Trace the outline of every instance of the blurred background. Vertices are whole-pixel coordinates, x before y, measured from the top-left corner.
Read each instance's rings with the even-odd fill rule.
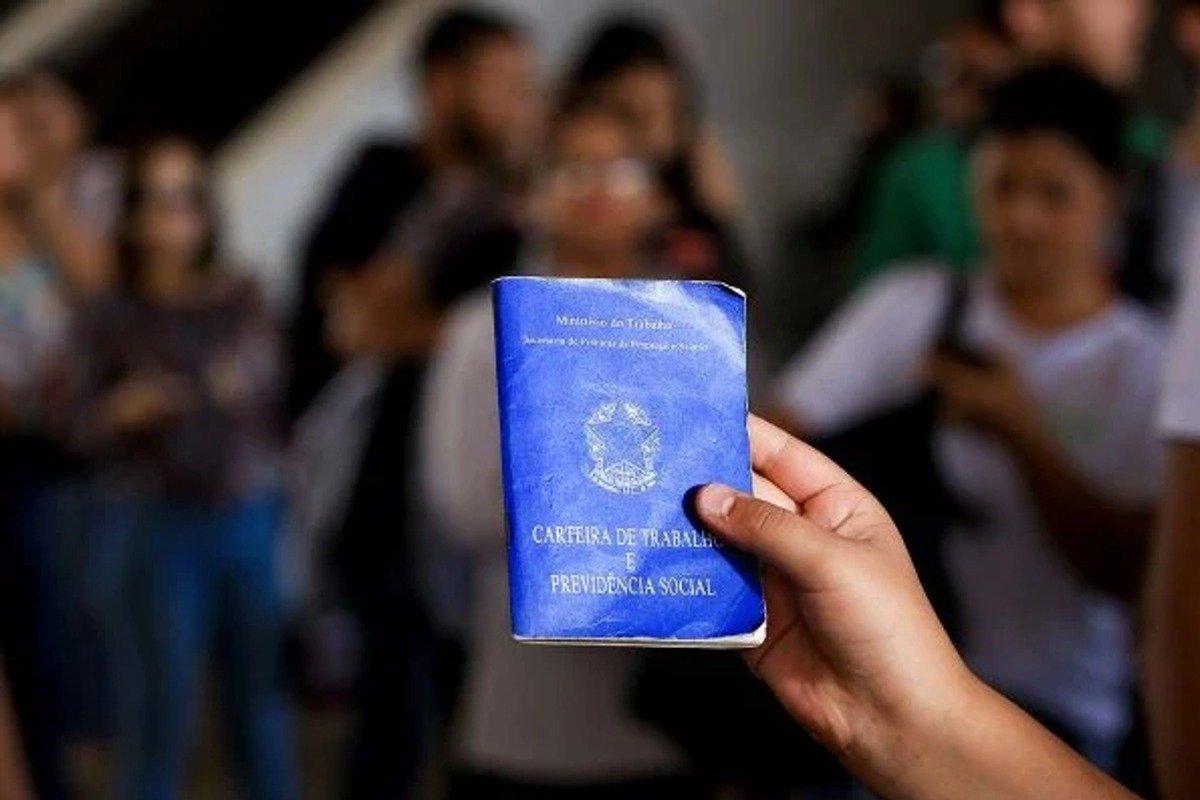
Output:
[[[1157,378],[1126,366],[1154,364],[1200,200],[1200,113],[1193,105],[1200,52],[1200,6],[1187,0],[647,0],[633,5],[592,0],[309,0],[10,0],[0,3],[0,436],[4,686],[0,717],[0,798],[809,797],[866,798],[832,761],[786,722],[733,658],[595,653],[516,655],[503,629],[503,547],[488,318],[478,293],[493,276],[523,272],[727,279],[750,292],[752,405],[852,461],[886,496],[888,475],[842,435],[903,396],[923,345],[899,345],[906,335],[931,339],[941,295],[892,269],[916,261],[940,276],[959,275],[999,309],[1019,264],[1097,263],[1042,291],[1064,308],[1091,301],[1134,315],[1064,368],[1051,340],[1080,320],[1018,334],[970,326],[972,345],[1015,360],[1052,419],[1072,397],[1108,392],[1122,419],[1073,419],[1055,429],[1084,486],[1149,514],[1159,487],[1133,481],[1158,472],[1149,423]],[[964,612],[962,642],[979,636],[1026,657],[996,668],[995,681],[1112,772],[1152,793],[1134,701],[1136,648],[1127,618],[1141,550],[1120,551],[1130,574],[1097,580],[1036,492],[1014,487],[1028,465],[988,420],[974,420],[986,447],[913,468],[955,472],[957,496],[1030,513],[966,521],[957,497],[923,497],[914,526],[982,527],[1029,556],[1008,566]],[[991,89],[1026,69],[1067,64],[1085,88],[1112,98],[1128,159],[1104,160],[1104,102],[1059,103],[1028,94],[1018,123],[991,121]],[[1050,129],[1083,154],[1079,174],[1042,174],[1038,154],[1014,152],[1009,184],[1039,186],[1019,215],[972,165],[977,145]],[[927,545],[932,593],[981,586],[938,541]],[[1071,198],[1104,194],[1096,241],[1069,241]],[[887,427],[865,431],[890,447],[921,447]],[[844,377],[893,370],[876,388]],[[1078,698],[1059,699],[1080,672],[1088,676]],[[1110,443],[1085,433],[1120,428]],[[1007,619],[1036,621],[1014,634]]]

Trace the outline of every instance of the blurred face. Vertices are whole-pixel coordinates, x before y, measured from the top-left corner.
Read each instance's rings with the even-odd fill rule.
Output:
[[[977,27],[971,26],[958,31],[927,52],[923,65],[926,79],[934,88],[935,108],[939,120],[952,127],[967,127],[977,122],[986,110],[987,96],[990,88],[1006,76],[1013,64],[1008,46],[994,35]]]
[[[1037,58],[1067,57],[1074,59],[1113,86],[1124,88],[1134,83],[1140,75],[1146,42],[1155,9],[1153,0],[1008,0],[1005,10],[1007,21],[1020,49],[1028,55]]]
[[[18,105],[10,99],[0,99],[0,193],[7,199],[24,188],[30,171],[30,160]]]
[[[140,182],[140,201],[132,212],[133,237],[148,265],[167,263],[187,263],[195,267],[210,233],[210,222],[205,205],[206,186],[203,164],[199,153],[190,145],[180,142],[169,142],[157,146],[142,163],[140,173],[133,178]]]
[[[602,87],[598,99],[629,123],[637,150],[659,163],[665,163],[676,157],[686,145],[685,116],[685,87],[672,71],[656,66],[638,66],[623,70]]]
[[[430,99],[435,113],[443,116],[444,124],[462,155],[489,165],[511,168],[525,164],[533,154],[540,131],[541,105],[534,61],[530,48],[522,41],[498,37],[475,46],[462,63],[438,68],[430,78]]]
[[[629,134],[617,119],[597,113],[580,116],[565,122],[556,136],[552,161],[543,180],[541,191],[547,231],[554,246],[596,256],[633,253],[641,249],[660,220],[660,203],[648,165],[636,156]]]
[[[1175,37],[1177,45],[1185,58],[1194,66],[1200,66],[1200,3],[1185,3],[1177,13],[1175,24]]]
[[[1098,75],[1116,86],[1129,86],[1140,77],[1146,42],[1152,21],[1153,6],[1150,0],[1067,0],[1069,22],[1075,49],[1084,64],[1091,65]]]
[[[1023,134],[993,134],[981,140],[976,153],[975,182],[979,214],[984,238],[992,257],[992,269],[1003,284],[1015,287],[1050,286],[1080,270],[1102,270],[1102,255],[1115,222],[1116,182],[1065,136],[1051,132],[1032,132]]]
[[[31,81],[25,97],[24,122],[29,140],[43,158],[65,162],[77,154],[84,144],[87,133],[86,114],[80,102],[62,82],[50,75],[37,75]]]

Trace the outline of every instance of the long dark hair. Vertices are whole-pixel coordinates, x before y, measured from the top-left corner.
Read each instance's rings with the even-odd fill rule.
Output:
[[[188,137],[172,133],[163,133],[146,138],[128,150],[117,239],[117,253],[119,261],[119,277],[122,289],[131,294],[140,294],[144,267],[140,245],[136,242],[135,220],[146,194],[144,183],[146,165],[157,152],[168,147],[182,147],[194,153],[201,167],[200,187],[197,202],[200,211],[207,219],[207,235],[196,255],[192,268],[204,271],[212,269],[217,255],[218,232],[217,228],[218,218],[208,171],[207,159],[202,149]]]

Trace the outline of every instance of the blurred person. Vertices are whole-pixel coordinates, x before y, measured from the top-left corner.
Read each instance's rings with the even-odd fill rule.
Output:
[[[64,797],[63,748],[67,734],[60,694],[66,666],[55,647],[60,631],[54,589],[55,562],[50,530],[46,523],[46,496],[66,467],[67,458],[53,431],[63,403],[63,370],[68,348],[69,314],[66,287],[58,280],[57,263],[39,248],[26,222],[34,160],[22,123],[24,85],[18,78],[0,82],[0,608],[0,645],[13,695],[14,711],[35,790],[45,800]]]
[[[991,254],[980,273],[959,291],[944,270],[933,267],[899,270],[866,287],[780,378],[775,397],[790,430],[825,436],[916,397],[929,385],[936,391],[943,417],[931,434],[935,467],[964,511],[954,522],[941,554],[961,608],[966,659],[972,668],[1096,763],[1111,767],[1130,720],[1128,695],[1132,682],[1132,640],[1127,603],[1137,596],[1150,542],[1151,514],[1161,489],[1162,463],[1152,424],[1163,344],[1161,330],[1145,310],[1113,293],[1105,250],[1120,207],[1122,105],[1117,95],[1071,66],[1048,66],[1023,73],[1002,85],[977,147],[974,180],[982,230]],[[938,331],[954,302],[962,303],[954,339],[938,341]],[[916,463],[918,453],[892,452],[886,458]]]
[[[1178,277],[1182,286],[1181,299],[1174,313],[1174,338],[1168,360],[1159,428],[1168,445],[1167,491],[1160,523],[1160,535],[1153,561],[1146,613],[1146,677],[1144,685],[1155,765],[1165,797],[1180,798],[1200,795],[1200,769],[1192,756],[1200,731],[1200,682],[1196,677],[1200,654],[1200,610],[1191,576],[1200,560],[1197,533],[1200,529],[1200,428],[1200,257],[1200,239],[1196,224],[1200,211],[1195,199],[1200,179],[1200,103],[1196,103],[1175,141],[1172,176],[1180,196],[1175,215]],[[1176,9],[1175,42],[1193,70],[1200,65],[1200,2],[1181,0]]]
[[[341,497],[319,516],[320,553],[329,567],[326,592],[344,601],[361,634],[361,664],[354,694],[357,716],[345,768],[344,797],[408,797],[456,687],[461,669],[461,597],[461,580],[430,577],[452,558],[419,552],[415,536],[426,524],[410,493],[417,409],[428,353],[439,332],[445,310],[456,298],[512,269],[520,244],[521,183],[537,139],[539,104],[532,49],[523,32],[502,16],[461,6],[436,17],[425,35],[417,58],[426,125],[417,142],[370,145],[345,179],[310,241],[305,270],[305,297],[293,331],[293,411],[303,407],[331,365],[340,368],[298,423],[297,434],[315,457],[312,473],[328,484],[325,495]]]
[[[1144,683],[1152,748],[1159,781],[1166,798],[1188,798],[1200,795],[1200,770],[1195,755],[1200,733],[1200,684],[1197,667],[1200,662],[1200,608],[1194,582],[1195,569],[1200,562],[1200,502],[1200,372],[1200,250],[1200,238],[1193,238],[1186,288],[1175,318],[1176,331],[1168,363],[1159,428],[1168,445],[1167,486],[1158,542],[1153,559],[1146,611],[1146,672]]]
[[[965,161],[959,160],[953,169],[945,169],[951,163],[943,158],[941,169],[934,166],[902,168],[902,151],[897,154],[881,186],[854,265],[860,281],[910,257],[936,257],[966,272],[977,262],[981,247],[972,215]],[[1003,0],[999,15],[1019,59],[1031,63],[1062,59],[1076,64],[1124,95],[1131,95],[1142,70],[1154,7],[1152,0]],[[1113,240],[1117,244],[1111,259],[1123,292],[1136,299],[1159,306],[1169,298],[1169,285],[1160,272],[1164,214],[1159,167],[1168,139],[1164,125],[1148,114],[1138,113],[1129,116],[1124,134],[1126,154],[1126,212]],[[934,183],[929,175],[957,175],[953,180]],[[932,213],[934,208],[959,210],[958,214]]]
[[[120,241],[122,278],[120,290],[91,307],[80,324],[81,438],[97,460],[107,494],[102,536],[123,554],[103,553],[98,557],[124,559],[124,575],[116,583],[114,616],[128,615],[133,649],[116,653],[114,797],[154,800],[181,797],[184,762],[198,718],[197,702],[209,654],[216,650],[233,769],[242,797],[260,800],[295,798],[298,791],[287,710],[280,677],[281,613],[276,559],[281,514],[276,432],[279,373],[278,334],[254,284],[225,270],[216,249],[216,224],[206,162],[192,142],[169,136],[151,140],[131,155]]]
[[[494,13],[458,6],[433,19],[416,56],[424,129],[410,141],[374,141],[365,146],[339,181],[325,209],[318,216],[305,247],[300,302],[290,333],[293,373],[289,390],[289,413],[294,418],[304,411],[344,360],[327,340],[326,316],[337,276],[361,271],[393,243],[400,228],[428,196],[431,185],[442,176],[496,178],[502,185],[530,156],[536,133],[537,99],[533,55],[526,37],[513,22]]]
[[[1176,6],[1174,18],[1174,41],[1192,74],[1194,96],[1188,116],[1175,133],[1168,157],[1164,161],[1161,172],[1162,246],[1159,273],[1163,281],[1173,285],[1182,283],[1187,271],[1194,225],[1200,211],[1200,3],[1196,0],[1181,0]]]
[[[638,150],[660,171],[675,212],[660,235],[659,266],[672,276],[700,279],[718,279],[740,285],[747,277],[732,231],[741,213],[741,194],[733,168],[712,131],[708,130],[702,113],[699,82],[674,40],[654,23],[631,18],[617,18],[599,26],[567,73],[562,93],[568,98],[590,97],[612,108],[629,123]]]
[[[880,797],[889,800],[1040,800],[1044,798],[1088,798],[1092,800],[1134,800],[1129,794],[971,672],[955,650],[923,592],[900,533],[883,506],[845,472],[814,449],[754,416],[749,423],[755,478],[755,498],[715,484],[697,493],[696,510],[706,527],[730,545],[759,556],[764,562],[768,625],[767,642],[744,656],[748,665],[792,715]]]
[[[112,239],[116,200],[116,177],[108,158],[89,149],[90,122],[83,103],[63,80],[48,70],[33,71],[23,78],[22,126],[30,149],[32,166],[27,223],[39,244],[55,262],[66,285],[79,294],[88,295],[108,289],[114,277]]]
[[[981,17],[963,23],[927,51],[922,62],[922,75],[928,89],[933,122],[930,129],[897,146],[884,163],[867,206],[866,217],[853,263],[856,282],[860,284],[901,260],[917,257],[936,257],[957,273],[970,270],[978,254],[976,222],[969,199],[969,154],[977,126],[986,113],[989,89],[1009,72],[1012,65],[1012,51],[1002,32]]]
[[[1071,61],[1121,93],[1129,91],[1142,75],[1147,41],[1154,18],[1156,0],[1003,0],[1001,14],[1019,50],[1032,62],[1064,60]]]
[[[475,599],[467,681],[452,737],[452,798],[642,798],[704,795],[683,778],[685,758],[635,718],[627,708],[626,695],[639,659],[634,651],[611,648],[542,648],[519,645],[511,640],[507,596],[507,574],[491,306],[489,295],[481,292],[463,301],[452,313],[432,365],[423,407],[420,473],[427,504],[444,534],[474,551]],[[547,275],[629,279],[651,273],[651,235],[668,209],[651,165],[642,160],[623,120],[606,107],[584,102],[567,105],[552,128],[546,166],[534,198],[545,246],[534,264]]]
[[[1123,95],[1133,108],[1124,135],[1127,155],[1126,214],[1116,238],[1112,260],[1118,283],[1126,295],[1162,310],[1171,302],[1176,267],[1172,264],[1179,247],[1175,240],[1177,209],[1180,203],[1179,188],[1169,166],[1170,133],[1160,119],[1137,108],[1133,98],[1144,69],[1147,45],[1158,4],[1155,0],[1003,0],[1001,13],[1025,61],[1065,60],[1075,63]]]

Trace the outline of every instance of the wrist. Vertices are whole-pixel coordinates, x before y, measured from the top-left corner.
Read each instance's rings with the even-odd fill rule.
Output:
[[[963,662],[958,661],[953,670],[927,691],[911,693],[903,707],[881,713],[867,735],[844,757],[848,767],[866,780],[873,790],[894,799],[937,797],[929,791],[936,779],[962,760],[958,754],[964,742],[970,739],[971,728],[990,713],[988,709],[997,699],[994,692],[972,673]]]

